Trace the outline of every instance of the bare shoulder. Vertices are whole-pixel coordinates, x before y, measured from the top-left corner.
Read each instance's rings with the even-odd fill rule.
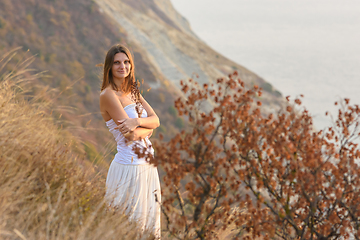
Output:
[[[100,93],[100,101],[108,101],[114,99],[116,99],[116,96],[113,90],[109,87],[106,88],[102,91]]]
[[[140,95],[140,100],[143,107],[144,107],[148,114],[148,116],[151,116],[155,115],[156,117],[156,113],[155,112],[148,102],[144,99],[142,95]]]
[[[141,94],[140,95],[140,102],[143,103],[145,102],[146,104],[147,102]]]

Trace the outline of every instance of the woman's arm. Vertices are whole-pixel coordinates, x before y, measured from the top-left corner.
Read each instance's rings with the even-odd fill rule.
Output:
[[[101,111],[105,111],[108,113],[115,123],[119,125],[119,121],[121,121],[125,119],[130,120],[131,120],[126,113],[122,106],[120,102],[113,91],[106,89],[101,93],[100,98],[100,105]],[[131,141],[144,139],[146,137],[151,135],[153,131],[153,129],[143,128],[141,127],[137,127],[134,131],[124,131],[120,130],[125,137],[125,134],[129,132],[130,134],[127,135],[126,138]]]
[[[125,119],[130,119],[124,109],[119,100],[115,94],[111,89],[105,89],[100,95],[100,108],[102,112],[105,112],[109,114],[109,115],[117,125],[119,125],[118,121]]]
[[[159,119],[155,112],[152,108],[140,94],[140,99],[143,106],[146,111],[148,116],[144,118],[133,118],[123,119],[117,122],[119,126],[115,128],[118,129],[123,132],[129,131],[133,131],[138,127],[142,127],[152,129],[159,127],[160,123]]]
[[[143,97],[144,96],[140,95],[140,100],[143,106],[147,113],[147,117],[145,118],[139,118],[139,126],[147,128],[155,129],[160,126],[160,121],[158,117],[153,109]]]
[[[153,131],[153,129],[143,128],[144,127],[139,127],[134,130],[135,131],[130,132],[130,134],[126,135],[125,136],[126,139],[130,141],[142,140],[143,139],[147,137],[150,137]]]

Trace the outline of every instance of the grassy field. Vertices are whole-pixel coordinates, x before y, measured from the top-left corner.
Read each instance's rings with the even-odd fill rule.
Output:
[[[105,175],[99,173],[98,169],[83,156],[76,152],[76,140],[65,130],[60,128],[50,113],[53,106],[41,96],[30,96],[26,94],[26,89],[39,75],[27,69],[32,59],[17,62],[13,71],[4,70],[6,63],[12,59],[14,52],[10,52],[0,59],[0,239],[137,239],[148,238],[148,236],[141,236],[135,223],[130,223],[123,214],[109,210],[104,200],[105,186]]]

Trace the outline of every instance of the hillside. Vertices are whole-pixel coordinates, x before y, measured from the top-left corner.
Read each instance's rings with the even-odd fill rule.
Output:
[[[160,117],[162,125],[156,132],[171,136],[184,126],[173,107],[174,100],[180,93],[180,79],[196,78],[201,83],[214,81],[218,78],[237,70],[241,79],[250,86],[256,84],[266,90],[262,98],[263,104],[266,108],[277,106],[281,100],[281,94],[273,89],[271,85],[245,68],[227,59],[210,48],[193,33],[188,22],[173,8],[169,0],[96,0],[92,1],[80,0],[25,0],[1,0],[0,5],[0,54],[20,46],[25,53],[29,49],[27,56],[36,54],[36,59],[31,66],[39,71],[47,71],[45,75],[30,86],[32,95],[38,93],[45,87],[54,88],[58,93],[49,97],[55,104],[54,114],[63,120],[61,125],[68,129],[83,142],[85,150],[92,160],[101,157],[103,150],[100,148],[112,139],[105,126],[98,109],[98,102],[101,68],[95,65],[102,63],[106,52],[112,45],[119,42],[127,45],[133,51],[136,68],[136,78],[145,80],[143,87],[144,95]],[[21,58],[19,53],[15,58]],[[13,67],[10,63],[7,68]]]
[[[79,155],[74,152],[77,142],[69,132],[58,128],[51,116],[45,113],[51,104],[46,100],[33,99],[29,101],[23,90],[40,76],[32,73],[26,66],[33,60],[28,58],[15,64],[12,60],[12,53],[0,57],[0,71],[8,60],[17,67],[13,71],[0,73],[0,173],[0,239],[14,240],[19,239],[70,239],[141,239],[136,223],[132,222],[123,214],[108,210],[108,204],[104,201],[105,189],[105,176],[99,173],[108,170],[98,165],[94,165],[83,159],[83,154]]]

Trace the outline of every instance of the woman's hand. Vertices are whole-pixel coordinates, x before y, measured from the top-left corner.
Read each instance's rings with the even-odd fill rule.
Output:
[[[133,131],[139,126],[139,123],[138,118],[127,118],[125,119],[120,120],[117,122],[121,124],[114,128],[117,129],[124,135]]]

